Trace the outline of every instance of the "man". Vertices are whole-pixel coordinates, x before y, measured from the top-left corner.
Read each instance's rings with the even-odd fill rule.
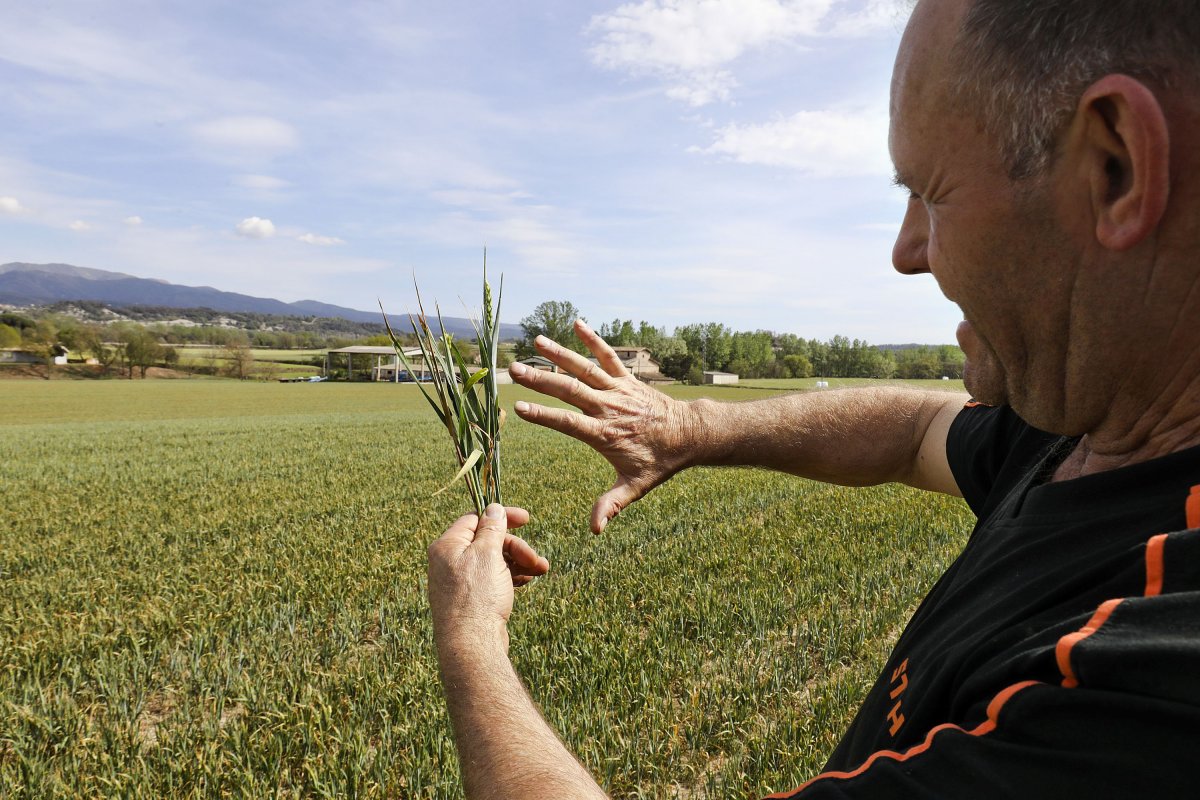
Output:
[[[920,0],[905,32],[893,76],[890,145],[899,181],[911,194],[892,260],[903,274],[930,273],[966,317],[957,334],[967,356],[966,383],[978,403],[937,394],[884,390],[800,396],[732,405],[675,402],[637,383],[586,325],[576,329],[600,360],[598,368],[549,341],[538,342],[542,353],[581,379],[513,369],[516,382],[573,403],[583,414],[519,403],[521,417],[580,438],[609,458],[619,477],[593,511],[593,530],[676,472],[694,464],[753,464],[849,485],[895,481],[963,496],[980,520],[964,551],[918,610],[825,772],[793,792],[799,797],[1195,797],[1200,789],[1191,761],[1200,746],[1200,530],[1200,470],[1200,92],[1200,6],[1192,0]],[[548,566],[506,529],[503,508],[481,521],[464,517],[430,548],[430,590],[440,662],[469,797],[604,797],[603,792],[542,721],[507,660],[505,624],[513,589]],[[525,512],[512,510],[508,524],[524,523]]]

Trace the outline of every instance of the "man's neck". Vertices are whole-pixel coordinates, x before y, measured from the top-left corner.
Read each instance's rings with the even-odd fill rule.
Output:
[[[1109,440],[1089,434],[1082,436],[1071,452],[1055,470],[1051,482],[1058,482],[1107,471],[1147,461],[1195,446],[1200,445],[1200,418],[1192,418],[1185,424],[1175,425],[1160,431],[1135,447],[1111,445]]]

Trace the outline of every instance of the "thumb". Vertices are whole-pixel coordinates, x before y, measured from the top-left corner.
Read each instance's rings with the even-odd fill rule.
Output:
[[[598,499],[593,508],[591,520],[592,531],[597,534],[601,533],[609,522],[621,511],[643,496],[643,492],[635,487],[623,478],[619,478],[612,487]]]
[[[476,529],[474,543],[498,549],[503,548],[504,536],[507,531],[507,511],[501,504],[492,503],[486,509]]]

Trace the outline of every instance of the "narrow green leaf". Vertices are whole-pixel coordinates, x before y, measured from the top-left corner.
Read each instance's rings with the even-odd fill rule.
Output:
[[[484,453],[481,449],[476,448],[467,458],[463,464],[460,470],[456,475],[446,486],[434,493],[433,497],[439,495],[452,487],[455,483],[466,475],[479,460]]]
[[[468,390],[475,386],[475,385],[491,371],[487,368],[482,368],[469,377],[463,389]]]

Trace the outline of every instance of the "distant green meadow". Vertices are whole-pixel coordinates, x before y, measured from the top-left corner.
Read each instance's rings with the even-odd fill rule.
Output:
[[[177,381],[9,381],[0,387],[0,797],[322,797],[447,798],[462,796],[456,760],[437,676],[425,592],[425,547],[469,504],[460,490],[432,496],[456,471],[442,431],[412,385]],[[551,574],[518,593],[511,629],[513,660],[552,725],[615,797],[752,796],[793,787],[817,771],[845,728],[911,610],[961,546],[972,520],[963,503],[896,486],[854,491],[753,470],[694,470],[669,482],[594,537],[586,526],[592,500],[612,481],[608,465],[583,445],[509,416],[504,445],[506,500],[533,512],[524,534],[552,562]],[[772,389],[673,388],[682,395],[751,400]],[[505,404],[532,395],[506,386]]]

